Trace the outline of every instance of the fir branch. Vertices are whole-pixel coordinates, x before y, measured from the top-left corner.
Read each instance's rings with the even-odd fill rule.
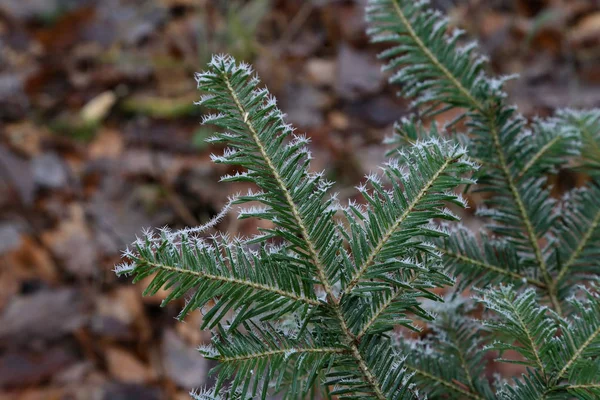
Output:
[[[571,385],[567,385],[560,388],[562,389],[568,390],[573,389],[599,389],[600,391],[600,383],[596,384],[591,384]]]
[[[276,187],[283,195],[285,206],[289,211],[303,241],[304,245],[318,278],[326,293],[328,304],[332,307],[336,319],[344,335],[344,341],[349,346],[358,366],[378,399],[384,400],[385,398],[377,380],[370,371],[368,366],[354,342],[354,337],[348,328],[335,296],[325,262],[323,261],[319,249],[325,246],[337,251],[334,244],[330,242],[335,232],[331,223],[329,225],[332,232],[327,234],[322,241],[320,246],[314,243],[313,238],[309,232],[308,224],[293,196],[289,181],[286,182],[282,176],[284,169],[276,164],[272,155],[267,150],[269,144],[265,143],[261,137],[269,137],[265,134],[262,134],[254,124],[251,118],[259,118],[260,114],[252,113],[253,110],[245,106],[237,93],[245,93],[249,90],[240,85],[248,85],[251,90],[253,85],[248,80],[246,73],[237,85],[232,82],[233,77],[240,71],[244,72],[244,68],[236,66],[233,60],[225,57],[213,61],[214,73],[219,77],[226,87],[226,93],[232,100],[235,106],[237,116],[241,119],[255,146],[261,158],[265,162],[268,173],[273,177]],[[219,107],[215,101],[218,97],[209,99],[207,103]],[[257,103],[253,98],[245,101],[250,107]],[[330,250],[330,259],[329,263],[331,266],[336,257]],[[313,213],[317,210],[307,210],[306,206],[303,206],[304,212]],[[313,230],[318,229],[322,231],[321,227],[313,225]],[[266,125],[263,121],[260,125]],[[211,87],[206,85],[207,90]],[[283,167],[288,171],[291,169]],[[269,186],[263,188],[268,190]]]
[[[311,259],[315,265],[320,280],[329,296],[332,291],[329,281],[325,275],[325,269],[316,250],[315,246],[309,236],[305,222],[301,216],[297,205],[293,199],[290,191],[280,175],[279,169],[275,167],[274,163],[270,156],[265,150],[265,146],[260,137],[249,116],[249,111],[245,109],[232,86],[230,79],[226,71],[222,70],[220,72],[225,83],[230,96],[233,100],[244,123],[247,127],[256,146],[262,158],[266,163],[279,188],[283,194],[287,203],[300,230],[303,239],[307,246]],[[224,62],[234,62],[232,60]]]
[[[335,386],[331,394],[336,395],[343,399],[371,398],[375,396],[389,400],[414,399],[415,395],[414,387],[411,382],[412,376],[405,366],[405,359],[391,344],[389,339],[375,335],[371,336],[365,336],[357,347],[355,356],[346,360],[345,368],[330,372],[324,384]],[[352,366],[357,356],[364,357],[367,369],[361,369],[362,376],[369,374],[381,392],[373,393],[365,381],[360,379]]]
[[[484,400],[486,399],[476,394],[469,391],[463,387],[453,382],[445,380],[428,372],[412,366],[408,362],[407,368],[411,371],[420,376],[426,380],[442,386],[446,389],[448,389],[466,398],[478,400]]]
[[[577,165],[578,168],[592,175],[597,176],[600,171],[600,109],[582,110],[565,109],[558,111],[556,116],[558,121],[567,128],[574,130],[580,136],[581,142],[581,157]]]
[[[245,311],[237,315],[236,324],[257,315],[264,319],[277,319],[282,310],[291,311],[322,306],[311,287],[302,284],[301,280],[291,270],[278,267],[279,262],[286,259],[287,255],[279,250],[264,247],[258,252],[249,250],[243,243],[216,236],[209,240],[198,239],[166,233],[160,238],[155,238],[150,231],[144,239],[137,240],[135,253],[130,251],[126,253],[131,263],[119,266],[116,270],[118,274],[135,274],[135,282],[149,276],[154,276],[143,293],[147,295],[155,294],[161,288],[172,290],[163,303],[192,294],[178,317],[182,320],[189,311],[200,308],[208,307],[201,327],[213,327],[220,321],[220,317],[229,310],[240,309]]]
[[[447,297],[444,303],[433,303],[429,311],[437,316],[434,320],[428,323],[430,331],[424,338],[412,341],[402,338],[398,339],[399,345],[407,355],[407,364],[410,369],[416,372],[416,383],[424,389],[435,398],[448,395],[447,391],[451,390],[454,394],[451,398],[495,399],[492,389],[486,380],[480,378],[484,373],[485,363],[485,353],[480,350],[486,336],[481,324],[468,316],[474,310],[468,301],[460,298],[454,299]]]
[[[558,373],[555,379],[559,381],[566,373],[580,358],[585,351],[596,341],[600,341],[600,325],[589,336],[576,350],[572,357],[567,361],[563,367]]]
[[[466,109],[460,118],[467,116],[473,139],[474,156],[486,165],[483,189],[500,193],[512,199],[510,204],[505,201],[496,201],[499,212],[490,216],[507,227],[499,226],[498,231],[506,234],[510,233],[516,241],[527,245],[535,264],[540,271],[551,303],[557,312],[561,313],[561,306],[557,296],[557,289],[540,244],[546,225],[541,223],[541,213],[532,216],[532,210],[539,210],[539,205],[525,199],[531,182],[520,183],[516,181],[530,174],[536,165],[540,164],[545,167],[554,164],[573,151],[567,146],[558,146],[558,142],[565,144],[574,139],[570,136],[562,135],[559,140],[550,139],[540,146],[528,145],[527,152],[534,157],[532,165],[520,166],[510,160],[519,160],[516,153],[523,154],[516,141],[524,126],[524,119],[504,103],[505,94],[501,90],[504,79],[494,80],[486,77],[482,70],[485,60],[473,57],[473,46],[459,47],[455,44],[460,34],[446,37],[447,22],[437,13],[427,9],[424,2],[416,2],[401,0],[371,0],[368,16],[371,26],[370,32],[374,41],[393,43],[393,47],[382,53],[381,57],[390,60],[387,68],[400,70],[389,81],[402,84],[404,94],[415,99],[415,105],[421,108],[427,116],[455,107]],[[552,205],[548,192],[543,192],[543,197],[538,193],[534,200],[545,199],[546,206]],[[517,233],[509,223],[515,222],[522,226],[523,235]],[[564,147],[570,150],[558,151]],[[524,173],[520,167],[526,167]]]
[[[448,227],[449,237],[436,241],[436,249],[443,254],[446,267],[461,279],[460,288],[467,286],[485,286],[497,283],[511,283],[517,285],[528,283],[542,289],[546,288],[545,283],[526,274],[521,266],[519,257],[513,246],[505,241],[490,238],[482,233],[479,239],[465,227],[460,225]]]
[[[181,276],[192,276],[200,279],[243,286],[269,294],[274,294],[314,306],[318,306],[322,304],[317,300],[310,299],[303,296],[299,296],[292,292],[288,292],[269,285],[261,284],[246,280],[224,276],[214,275],[199,271],[195,271],[179,267],[154,263],[144,260],[140,260],[138,264],[138,268],[150,267],[151,269],[162,270],[170,272],[175,272]],[[125,274],[125,271],[120,272]]]
[[[335,357],[348,353],[349,349],[338,345],[333,345],[335,338],[320,331],[312,333],[296,330],[290,331],[280,326],[264,323],[247,322],[243,324],[245,333],[220,326],[211,346],[204,346],[199,349],[204,356],[210,359],[219,360],[217,381],[214,390],[219,392],[226,382],[231,381],[231,385],[226,391],[230,393],[241,392],[245,397],[248,393],[253,397],[265,397],[270,384],[275,392],[294,390],[296,396],[305,395],[310,389],[320,370],[333,361]],[[289,369],[293,370],[291,387],[282,387],[283,377]],[[297,381],[303,371],[309,371],[302,381]],[[308,364],[310,368],[304,368]]]
[[[591,273],[596,274],[600,272],[600,264],[599,260],[600,252],[600,184],[594,180],[589,187],[575,189],[566,194],[561,205],[561,217],[553,232],[554,236],[560,239],[560,246],[557,246],[557,252],[561,260],[565,260],[564,263],[558,263],[557,267],[559,271],[556,281],[563,284],[567,277],[572,280],[574,276]]]
[[[562,138],[560,136],[556,136],[549,141],[545,144],[531,157],[527,163],[519,172],[516,178],[518,180],[525,176],[530,169],[546,154],[551,151],[552,148],[558,144],[559,144]]]
[[[588,228],[583,235],[576,248],[573,252],[569,258],[562,267],[557,277],[559,281],[568,273],[570,268],[582,254],[584,250],[590,241],[593,235],[597,233],[597,232],[600,227],[600,209],[594,216]]]
[[[393,44],[380,56],[389,60],[386,69],[396,70],[389,82],[397,83],[426,118],[457,107],[460,114],[449,126],[465,118],[467,134],[448,142],[434,123],[428,130],[414,118],[399,121],[393,141],[401,145],[379,174],[370,174],[358,188],[366,204],[341,206],[321,173],[310,173],[309,139],[294,132],[268,91],[260,86],[250,67],[227,56],[214,56],[207,71],[196,75],[198,86],[205,92],[199,103],[216,111],[201,120],[226,130],[209,139],[227,146],[222,154],[210,156],[214,162],[233,165],[242,170],[220,180],[255,184],[261,191],[232,197],[222,212],[206,224],[173,232],[162,228],[160,237],[147,231],[124,256],[130,260],[116,268],[117,274],[134,274],[137,281],[151,276],[146,295],[165,289],[170,291],[163,304],[190,295],[179,317],[196,308],[204,312],[202,327],[213,328],[212,346],[199,349],[206,357],[220,361],[215,388],[190,394],[195,399],[246,399],[278,394],[291,399],[313,395],[320,382],[328,398],[394,400],[421,398],[421,390],[433,398],[489,400],[497,398],[485,375],[485,350],[498,350],[502,361],[525,364],[529,370],[512,384],[496,383],[499,398],[518,400],[577,398],[588,399],[600,396],[600,296],[594,283],[574,291],[574,284],[600,272],[600,183],[593,180],[589,187],[574,189],[558,202],[551,196],[547,175],[574,164],[595,176],[600,167],[592,154],[600,144],[600,111],[560,111],[556,116],[529,124],[506,100],[502,87],[507,78],[491,79],[484,74],[485,58],[476,56],[473,45],[459,46],[460,31],[447,35],[448,21],[426,7],[427,1],[369,0],[368,13],[373,40]],[[474,186],[475,180],[463,177],[477,168],[466,156],[467,146],[482,166],[476,190],[489,193],[477,214],[490,219],[487,231],[476,237],[463,228],[433,222],[459,220],[445,205],[468,206],[454,191],[458,185]],[[199,238],[221,220],[233,204],[262,203],[240,211],[238,218],[259,218],[271,222],[254,237],[230,239],[225,233]],[[471,302],[441,298],[436,289],[455,284],[455,293],[476,285],[484,287],[476,300],[494,314],[480,323],[469,317]],[[416,319],[426,320],[427,328],[419,340],[397,340],[397,327],[420,331]],[[522,358],[502,359],[506,350],[516,351]],[[551,309],[538,304],[538,294],[551,303]],[[562,317],[563,304],[570,317]]]
[[[417,51],[410,52],[406,57],[394,60],[390,67],[395,66],[411,57],[422,57],[413,61],[413,66],[420,66],[419,61],[426,61],[458,91],[459,96],[453,96],[443,79],[437,79],[431,75],[426,84],[432,95],[427,99],[422,99],[421,103],[431,99],[439,103],[445,100],[456,106],[473,106],[479,110],[483,110],[484,106],[467,87],[474,83],[472,77],[477,75],[479,68],[478,64],[474,69],[462,74],[456,73],[465,63],[449,51],[445,53],[447,57],[444,61],[439,59],[433,48],[439,49],[436,45],[445,32],[446,25],[445,21],[438,22],[439,15],[424,8],[425,2],[409,2],[394,0],[371,0],[369,4],[368,13],[370,21],[380,23],[385,28],[373,27],[368,32],[374,37],[374,41],[387,41],[391,39],[399,42],[406,46],[415,46]],[[385,36],[386,27],[397,35],[406,34],[412,42],[403,41],[400,36]],[[383,53],[383,57],[389,58],[398,54],[403,47],[398,47]],[[392,82],[406,78],[406,81],[414,82],[410,77],[391,77]],[[423,35],[426,24],[428,29],[427,36]],[[457,36],[448,45],[453,47]],[[396,15],[397,21],[392,17]],[[452,64],[452,60],[457,62]]]
[[[584,299],[571,298],[570,302],[577,313],[575,317],[570,319],[570,321],[562,320],[561,325],[563,332],[562,336],[553,340],[556,347],[556,359],[553,360],[555,366],[560,368],[553,379],[553,383],[556,384],[560,382],[570,370],[579,370],[577,364],[587,359],[600,360],[600,296],[596,287],[592,285],[592,289],[584,288],[580,288],[584,295]],[[594,380],[600,379],[598,374]],[[584,368],[588,367],[585,363]]]
[[[456,353],[460,361],[460,365],[466,376],[469,388],[474,391],[475,389],[473,383],[473,378],[470,372],[469,367],[465,358],[465,355],[468,350],[463,348],[460,342],[453,331],[449,332],[449,336],[453,346],[457,349]]]
[[[494,265],[471,258],[465,256],[461,254],[451,252],[443,248],[436,248],[442,253],[449,258],[458,260],[458,261],[472,265],[482,269],[483,270],[487,270],[496,274],[504,275],[514,280],[519,281],[524,281],[543,289],[547,286],[543,282],[526,276],[515,272],[510,271]]]
[[[258,200],[269,208],[264,215],[280,229],[269,230],[271,234],[293,242],[291,249],[306,260],[305,265],[310,266],[318,277],[327,292],[331,292],[331,284],[336,281],[337,250],[341,244],[332,220],[334,199],[323,200],[331,184],[322,179],[321,174],[308,174],[310,152],[306,149],[307,139],[293,134],[293,129],[283,121],[283,115],[267,90],[258,88],[259,79],[252,77],[252,69],[244,63],[238,64],[229,56],[218,56],[213,58],[208,72],[197,76],[199,87],[211,95],[202,100],[203,105],[219,110],[222,117],[208,121],[230,131],[215,135],[211,141],[225,143],[230,146],[223,156],[214,157],[217,162],[239,165],[248,169],[248,173],[227,177],[227,181],[251,181],[273,196],[259,195],[243,197],[240,201]],[[300,204],[299,199],[305,200]]]
[[[532,366],[538,369],[545,380],[548,375],[547,364],[543,358],[542,353],[556,333],[555,323],[546,314],[546,308],[536,306],[536,295],[534,289],[527,289],[521,294],[517,294],[512,287],[502,286],[497,289],[484,291],[482,297],[477,297],[476,301],[480,302],[488,309],[494,311],[500,320],[487,320],[483,322],[484,326],[500,334],[506,335],[509,339],[509,343],[497,342],[493,343],[489,348],[502,351],[513,350],[524,356],[525,361],[512,361]],[[511,343],[516,341],[516,345]]]
[[[267,100],[268,92],[256,88],[257,79],[250,79],[249,67],[238,65],[229,57],[216,57],[210,65],[212,70],[198,76],[199,85],[213,95],[205,98],[203,104],[221,111],[207,121],[232,130],[231,134],[218,134],[215,140],[228,143],[232,148],[219,157],[215,157],[216,161],[240,165],[249,169],[249,173],[225,178],[229,180],[249,180],[254,182],[266,192],[279,194],[279,201],[275,202],[264,195],[251,197],[268,205],[267,210],[249,214],[271,219],[279,229],[267,230],[271,233],[291,242],[290,249],[303,258],[325,291],[326,303],[331,312],[332,320],[340,329],[342,343],[348,347],[354,360],[354,367],[359,370],[375,398],[383,400],[386,396],[382,383],[370,369],[377,365],[369,362],[371,354],[362,354],[355,337],[348,326],[333,287],[339,273],[341,243],[332,221],[332,200],[323,203],[322,198],[328,186],[318,187],[307,173],[308,161],[301,163],[301,169],[294,162],[310,157],[293,142],[285,147],[292,153],[287,154],[279,149],[289,131],[282,121],[281,113],[274,107],[274,101]],[[258,169],[256,164],[263,162],[262,166]]]
[[[489,124],[490,132],[498,158],[500,167],[506,183],[514,201],[522,222],[524,225],[526,234],[530,245],[533,250],[536,262],[540,269],[544,281],[548,289],[548,295],[553,306],[558,314],[562,314],[561,306],[557,296],[555,284],[551,276],[539,243],[540,239],[537,234],[520,192],[519,192],[509,168],[504,151],[502,147],[495,122],[497,116],[490,114],[486,118]]]
[[[393,203],[398,204],[399,213],[390,220],[389,211],[380,218],[374,213],[367,225],[376,224],[378,230],[383,226],[386,231],[374,233],[374,237],[379,237],[366,255],[354,254],[357,259],[363,260],[356,270],[346,287],[344,293],[349,294],[366,274],[368,269],[373,266],[377,257],[381,257],[382,251],[394,235],[409,218],[414,218],[417,210],[432,200],[436,195],[449,187],[454,187],[462,182],[443,179],[457,172],[457,166],[463,167],[467,165],[459,160],[464,156],[464,150],[457,148],[444,149],[449,145],[435,142],[425,143],[421,146],[423,157],[416,152],[409,155],[403,155],[405,165],[410,165],[410,161],[416,162],[420,158],[432,164],[427,171],[413,169],[407,180],[399,179],[402,175],[401,171],[396,170],[393,162],[389,164],[391,170],[388,174],[392,179],[400,181],[404,187],[411,190],[409,198],[388,198],[389,202],[384,206],[393,210]],[[436,215],[429,215],[423,222],[432,219]],[[453,201],[452,196],[445,196],[447,201]],[[395,191],[396,196],[400,195],[400,191]],[[374,198],[371,203],[377,202]]]
[[[371,302],[375,306],[375,310],[372,311],[372,314],[362,326],[356,335],[356,339],[360,340],[371,328],[377,322],[384,312],[386,312],[399,297],[407,293],[406,289],[402,288],[397,290],[393,293],[384,297],[382,302],[378,302],[373,299]],[[406,286],[411,287],[419,277],[419,273],[415,273],[413,277],[406,283]],[[409,308],[406,306],[411,304],[405,301],[400,312],[404,314]],[[393,323],[399,325],[403,322],[400,319],[394,318]]]
[[[515,385],[505,385],[498,393],[498,397],[503,400],[549,400],[553,398],[548,395],[546,380],[542,376],[534,371],[528,370],[528,374],[524,374],[520,380],[516,380]]]
[[[489,347],[502,351],[507,350],[515,350],[525,358],[525,362],[514,360],[509,362],[523,363],[538,369],[529,371],[514,387],[506,386],[502,391],[504,398],[515,399],[532,399],[545,398],[550,394],[558,396],[567,392],[586,398],[590,395],[582,389],[581,393],[577,393],[577,389],[567,390],[568,385],[596,385],[600,374],[600,298],[593,284],[591,289],[582,287],[583,299],[573,297],[569,301],[573,307],[573,317],[566,319],[550,312],[536,304],[534,291],[530,288],[521,294],[516,294],[512,288],[500,287],[500,291],[490,290],[484,292],[484,297],[477,299],[495,312],[499,319],[483,322],[486,326],[506,336],[503,342],[497,341]]]
[[[515,178],[516,182],[529,176],[540,176],[551,173],[556,173],[559,168],[563,168],[569,165],[573,159],[580,156],[580,135],[572,127],[567,125],[560,118],[553,117],[546,119],[534,119],[531,130],[525,129],[519,136],[517,142],[511,146],[511,158],[518,172]]]
[[[269,359],[274,356],[280,356],[282,355],[288,357],[291,355],[314,354],[339,354],[348,352],[348,350],[343,348],[322,347],[312,348],[304,348],[291,346],[293,347],[274,350],[269,350],[261,352],[242,355],[237,355],[230,357],[223,357],[221,356],[213,358],[222,363],[246,361],[266,358]]]

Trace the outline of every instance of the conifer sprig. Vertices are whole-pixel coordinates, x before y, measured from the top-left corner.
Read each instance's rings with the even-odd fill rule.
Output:
[[[600,296],[595,285],[590,288],[580,287],[581,297],[572,297],[569,302],[576,315],[570,318],[561,317],[535,304],[535,292],[530,288],[519,294],[511,287],[501,286],[499,291],[486,291],[478,300],[494,313],[495,319],[485,321],[484,325],[495,333],[500,340],[491,344],[489,347],[501,351],[512,350],[521,355],[524,359],[501,360],[530,366],[534,369],[513,387],[504,389],[500,397],[529,399],[542,397],[547,394],[549,398],[568,398],[567,393],[578,398],[592,398],[591,394],[596,393],[599,382],[600,328],[599,312],[600,308]]]
[[[485,330],[481,324],[468,316],[474,307],[463,299],[455,299],[447,298],[444,304],[438,304],[430,310],[435,313],[436,317],[429,325],[432,334],[422,339],[414,340],[399,339],[399,345],[407,355],[406,366],[415,373],[415,380],[421,387],[425,388],[428,395],[432,398],[438,398],[446,396],[452,399],[495,399],[492,388],[488,381],[480,378],[483,374],[486,366],[485,355],[480,349],[484,343]]]
[[[239,172],[221,177],[224,182],[250,182],[256,189],[231,198],[224,210],[204,225],[176,231],[145,232],[125,254],[126,261],[116,268],[117,273],[135,275],[135,281],[152,277],[145,294],[170,291],[164,302],[186,298],[180,318],[198,308],[204,313],[202,327],[213,330],[212,344],[199,349],[204,356],[218,361],[216,386],[191,393],[196,400],[265,398],[276,393],[287,399],[312,398],[319,392],[328,398],[363,399],[591,399],[600,396],[600,296],[594,280],[600,272],[600,187],[599,174],[600,111],[566,111],[530,123],[507,103],[502,87],[507,78],[493,79],[485,75],[486,59],[476,55],[474,44],[460,45],[462,32],[447,33],[448,22],[424,1],[396,0],[369,0],[368,14],[373,40],[393,45],[381,55],[395,72],[390,81],[397,84],[426,118],[456,107],[458,117],[448,125],[455,131],[461,121],[467,132],[449,141],[435,123],[428,130],[414,118],[399,121],[392,141],[400,145],[378,174],[369,174],[357,189],[364,201],[342,205],[330,191],[332,183],[310,169],[309,139],[296,134],[250,67],[227,56],[214,56],[206,71],[195,76],[204,94],[198,104],[216,111],[203,117],[203,122],[224,129],[209,140],[226,146],[222,154],[211,156],[214,162],[232,165]],[[453,191],[460,186],[485,193],[485,206],[476,211],[490,222],[478,236],[471,233],[446,206],[466,207],[468,203]],[[256,236],[231,238],[225,233],[208,234],[233,206],[243,206],[237,217],[267,220]],[[487,350],[500,352],[498,361],[526,364],[528,372],[514,382],[490,382],[486,376]],[[552,196],[548,176],[568,167],[590,174],[590,185],[572,190],[559,200]],[[455,293],[445,298],[438,289],[454,285]],[[474,300],[461,296],[464,288],[478,293]],[[474,305],[482,306],[484,314],[481,323],[470,315],[483,311]],[[410,339],[408,331],[418,331],[420,339]],[[464,177],[477,169],[477,180]],[[467,148],[477,163],[466,157]]]
[[[555,168],[575,153],[577,139],[571,130],[554,130],[541,122],[536,125],[536,135],[531,135],[525,128],[525,119],[506,103],[502,86],[506,78],[496,79],[489,78],[484,74],[485,58],[475,55],[475,46],[470,44],[462,47],[457,44],[463,32],[457,31],[447,36],[447,20],[438,13],[429,9],[426,1],[374,0],[369,2],[368,17],[371,25],[370,32],[375,42],[391,43],[392,47],[382,53],[381,57],[389,60],[386,68],[399,71],[390,78],[390,82],[402,85],[404,95],[415,99],[415,104],[425,116],[457,107],[464,110],[458,119],[466,119],[469,128],[471,153],[483,164],[479,189],[495,193],[488,203],[492,210],[482,214],[495,222],[489,229],[511,240],[520,255],[520,263],[534,269],[540,276],[553,307],[557,310],[561,309],[545,251],[540,244],[552,224],[552,214],[548,211],[555,205],[540,173]]]
[[[388,191],[382,187],[380,179],[376,176],[370,176],[368,180],[373,188],[371,193],[367,191],[365,185],[358,188],[373,210],[365,216],[358,214],[358,220],[353,221],[353,235],[349,240],[356,266],[351,278],[345,289],[345,293],[350,293],[363,279],[370,280],[377,278],[382,281],[381,272],[378,268],[379,260],[402,257],[405,249],[414,246],[415,238],[424,234],[420,230],[432,219],[457,220],[456,216],[443,206],[448,203],[454,203],[461,207],[467,206],[462,199],[450,191],[461,184],[473,184],[473,181],[460,178],[461,174],[476,167],[465,160],[465,148],[449,143],[443,144],[446,148],[439,146],[431,146],[429,141],[413,146],[410,153],[398,153],[398,159],[391,159],[384,169],[385,175],[392,184],[392,189]],[[432,236],[440,236],[444,233],[430,232]],[[439,142],[435,138],[431,143]]]
[[[306,137],[295,135],[266,89],[261,88],[250,67],[227,56],[215,56],[206,71],[196,76],[200,89],[206,92],[199,103],[218,112],[204,117],[203,122],[226,129],[209,140],[227,145],[222,155],[212,155],[214,162],[234,165],[245,170],[222,178],[226,182],[244,181],[254,183],[259,191],[236,196],[232,203],[260,202],[264,206],[242,209],[238,218],[260,218],[271,222],[255,237],[230,239],[224,233],[203,238],[204,229],[164,230],[160,236],[147,233],[128,254],[129,262],[118,268],[118,272],[135,274],[137,280],[154,275],[146,293],[155,293],[161,288],[172,289],[165,302],[191,294],[181,315],[198,308],[204,311],[203,327],[214,330],[214,346],[202,350],[206,356],[220,361],[218,385],[210,395],[265,397],[272,392],[281,392],[290,398],[305,396],[318,383],[332,388],[330,393],[341,398],[405,399],[417,395],[410,382],[413,374],[404,367],[404,358],[384,333],[402,325],[415,330],[414,317],[433,318],[421,306],[423,299],[442,301],[433,290],[454,283],[442,270],[436,247],[425,240],[448,235],[433,220],[458,220],[446,205],[466,206],[460,196],[452,192],[458,185],[475,183],[463,176],[477,167],[467,158],[463,146],[436,138],[416,142],[411,148],[397,153],[382,169],[382,175],[371,174],[358,189],[365,199],[365,205],[349,204],[343,208],[329,192],[330,185],[320,173],[310,172],[310,154]]]
[[[594,181],[588,187],[575,189],[567,193],[561,202],[560,215],[558,222],[553,229],[553,237],[561,238],[561,246],[557,246],[555,259],[558,260],[556,267],[558,271],[557,278],[557,284],[564,288],[572,287],[573,283],[581,282],[591,274],[596,276],[600,275],[600,265],[598,261],[600,256],[600,187],[598,182]]]
[[[600,262],[597,256],[600,215],[598,211],[598,183],[594,180],[586,187],[573,190],[560,200],[552,198],[547,176],[565,168],[577,168],[595,177],[600,154],[594,154],[600,140],[599,111],[560,111],[554,117],[529,123],[507,102],[502,87],[507,78],[493,79],[485,75],[485,58],[476,55],[474,44],[459,45],[462,32],[456,30],[449,34],[447,20],[427,6],[428,1],[388,0],[370,0],[368,9],[369,31],[374,41],[388,43],[391,47],[380,55],[388,61],[385,68],[394,72],[389,82],[401,85],[402,94],[415,100],[413,104],[423,116],[432,116],[455,107],[458,117],[448,125],[463,121],[468,132],[458,139],[468,147],[471,155],[482,164],[474,190],[486,193],[485,207],[476,210],[479,215],[492,221],[478,237],[463,227],[452,227],[447,237],[434,241],[449,272],[456,274],[459,290],[475,286],[486,288],[481,302],[501,316],[499,325],[489,324],[498,339],[488,348],[500,350],[511,349],[521,353],[530,369],[523,379],[499,392],[500,397],[525,399],[564,398],[566,391],[581,398],[589,398],[598,380],[587,374],[588,380],[581,382],[581,390],[558,387],[557,368],[547,356],[553,350],[549,343],[563,341],[564,307],[585,321],[584,325],[594,327],[600,317],[593,317],[565,299],[574,297],[574,287],[599,273]],[[404,121],[396,125],[396,133],[391,141],[403,146],[438,134],[436,128],[429,131]],[[600,357],[599,352],[589,355],[588,361],[595,365]],[[539,295],[549,301],[550,308],[538,305]],[[439,344],[433,352],[448,354]],[[428,368],[428,375],[440,377],[433,368]],[[555,361],[568,370],[568,361]],[[512,284],[495,289],[493,284]],[[501,340],[501,333],[507,334],[506,340]],[[522,293],[513,287],[524,288]]]
[[[557,112],[556,120],[559,125],[564,126],[565,129],[570,129],[574,133],[579,136],[582,144],[581,149],[581,157],[576,164],[578,168],[595,177],[600,176],[600,109],[584,110],[564,109]]]

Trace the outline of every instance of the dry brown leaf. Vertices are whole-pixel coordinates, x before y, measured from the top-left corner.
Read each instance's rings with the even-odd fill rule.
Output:
[[[80,204],[74,203],[69,206],[68,213],[69,217],[63,220],[55,230],[44,232],[41,237],[46,246],[51,249],[55,256],[63,262],[66,269],[75,276],[82,277],[89,277],[94,276],[99,272],[98,265],[97,250],[92,235],[88,228],[84,210]]]
[[[568,35],[571,43],[577,44],[581,44],[588,41],[592,40],[596,41],[600,41],[600,12],[596,12],[582,18],[576,26],[572,28]]]
[[[88,155],[91,160],[102,159],[115,159],[121,156],[124,148],[124,141],[122,136],[118,131],[111,129],[101,129],[90,144],[88,148]]]
[[[144,383],[152,380],[156,378],[155,372],[139,360],[132,354],[126,351],[116,347],[109,347],[105,352],[106,357],[107,367],[111,375],[124,382],[135,383]]]

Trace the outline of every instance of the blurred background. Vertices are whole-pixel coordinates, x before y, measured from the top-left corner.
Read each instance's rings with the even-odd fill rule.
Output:
[[[353,186],[384,159],[383,137],[390,134],[393,122],[409,112],[409,102],[395,97],[396,88],[387,86],[376,58],[377,48],[369,45],[364,33],[363,0],[0,0],[0,399],[187,399],[187,390],[211,382],[206,373],[210,367],[193,349],[210,338],[198,330],[200,315],[192,314],[184,324],[175,322],[180,304],[160,308],[161,295],[142,298],[142,285],[132,286],[127,278],[117,279],[111,271],[124,248],[142,228],[168,225],[175,228],[203,223],[216,213],[236,187],[216,183],[225,170],[210,163],[210,150],[204,142],[211,130],[198,124],[203,111],[192,103],[199,97],[192,74],[201,70],[213,52],[226,52],[253,64],[293,124],[311,136],[315,170],[326,169],[343,201],[354,195]],[[547,116],[557,107],[600,107],[600,3],[595,0],[433,0],[435,6],[450,14],[451,24],[466,30],[490,57],[493,71],[500,74],[521,73],[521,79],[509,88],[511,98],[527,116]],[[255,223],[228,218],[219,228],[244,235],[253,231]]]

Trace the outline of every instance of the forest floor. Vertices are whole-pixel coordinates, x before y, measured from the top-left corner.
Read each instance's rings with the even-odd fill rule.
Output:
[[[0,10],[0,400],[69,399],[186,399],[189,389],[207,384],[210,365],[193,349],[210,338],[198,329],[200,314],[191,314],[185,323],[176,323],[180,303],[160,308],[162,294],[142,298],[142,284],[132,286],[128,278],[117,278],[111,271],[127,244],[145,227],[195,225],[213,217],[236,187],[216,183],[225,170],[209,162],[211,150],[204,142],[211,129],[199,125],[202,110],[192,103],[199,98],[192,73],[201,70],[213,52],[226,52],[253,63],[293,125],[311,137],[315,170],[326,169],[342,199],[354,197],[353,187],[385,158],[382,142],[396,120],[411,113],[409,101],[398,99],[382,74],[376,56],[379,49],[367,43],[362,1],[321,0],[317,1],[275,0],[227,1],[205,0],[2,0]],[[595,0],[439,0],[432,3],[450,14],[451,25],[466,30],[490,57],[493,72],[500,74],[520,73],[521,79],[509,86],[511,99],[528,116],[547,116],[560,107],[600,107],[600,5]],[[232,233],[251,233],[255,223],[228,218],[219,227]]]

